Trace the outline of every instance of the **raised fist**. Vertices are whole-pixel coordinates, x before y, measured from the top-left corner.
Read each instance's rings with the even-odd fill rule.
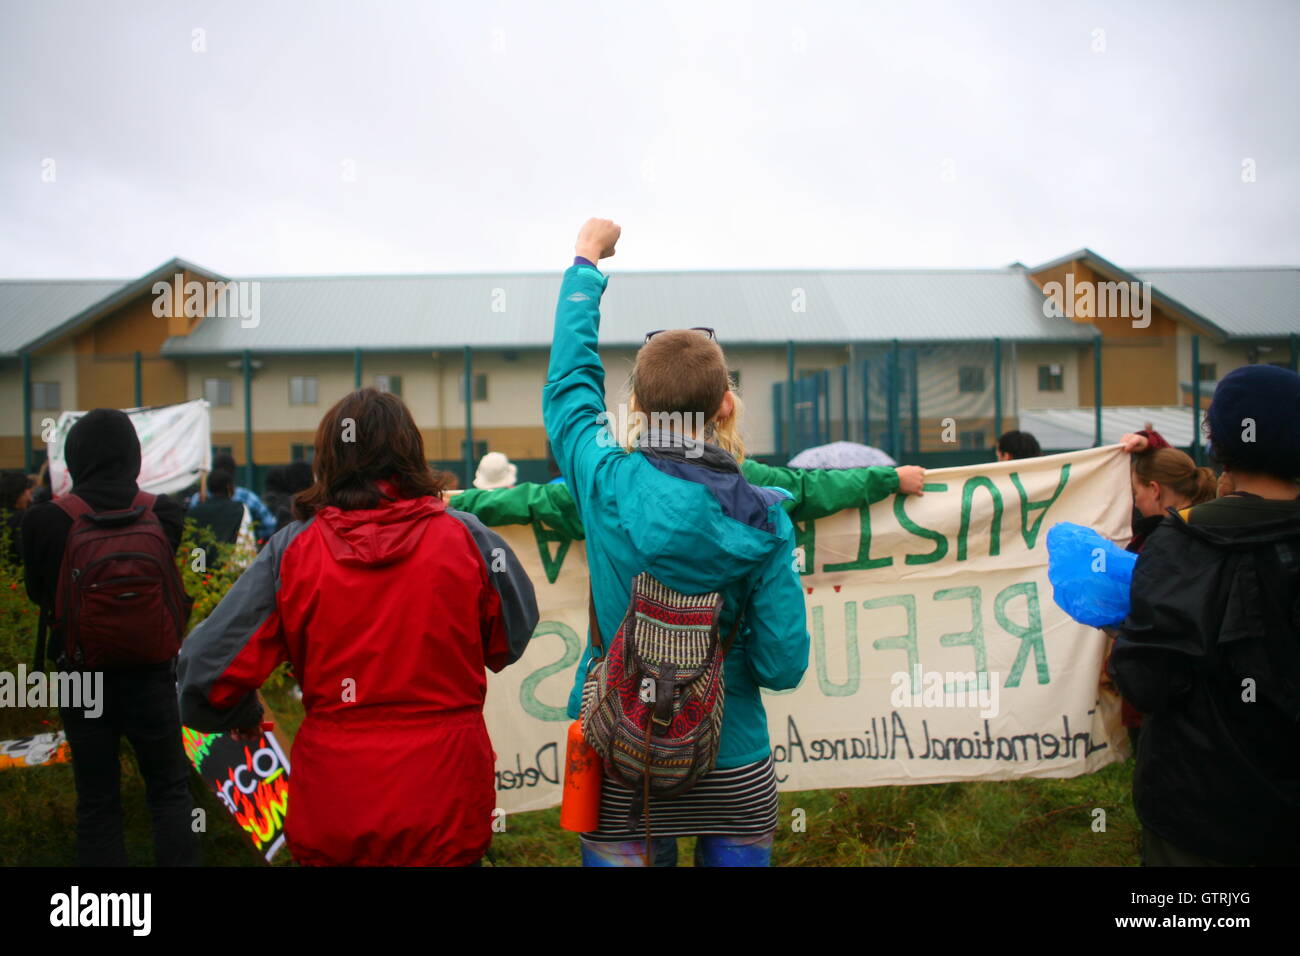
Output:
[[[621,234],[621,227],[609,219],[591,218],[581,228],[576,245],[576,253],[596,264],[600,259],[612,257],[615,253],[615,246]]]

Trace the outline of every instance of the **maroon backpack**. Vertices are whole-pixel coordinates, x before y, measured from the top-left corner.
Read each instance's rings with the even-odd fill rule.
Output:
[[[128,509],[95,513],[82,498],[69,493],[53,502],[71,518],[58,580],[55,607],[55,633],[63,636],[66,665],[76,669],[122,668],[162,662],[178,654],[193,601],[184,591],[171,543],[153,511],[155,496],[139,490]]]

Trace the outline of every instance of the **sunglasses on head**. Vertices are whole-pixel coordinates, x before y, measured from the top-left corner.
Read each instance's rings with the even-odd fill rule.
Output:
[[[693,327],[687,330],[701,333],[705,335],[711,340],[716,341],[716,336],[714,328],[704,327]],[[644,342],[647,343],[655,336],[667,331],[673,331],[666,329],[661,329],[646,333]]]

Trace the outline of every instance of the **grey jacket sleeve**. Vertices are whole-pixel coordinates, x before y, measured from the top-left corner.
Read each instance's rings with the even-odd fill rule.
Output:
[[[473,514],[448,509],[448,514],[460,521],[470,533],[489,572],[489,577],[500,600],[504,635],[484,635],[488,667],[497,672],[521,658],[538,623],[539,615],[533,586],[517,557],[500,535],[488,528]],[[496,646],[504,636],[503,646]]]
[[[258,723],[263,715],[256,691],[275,668],[287,657],[276,599],[281,559],[292,541],[309,523],[295,522],[275,534],[208,617],[193,629],[183,644],[178,661],[178,693],[182,725],[203,732],[221,732]]]

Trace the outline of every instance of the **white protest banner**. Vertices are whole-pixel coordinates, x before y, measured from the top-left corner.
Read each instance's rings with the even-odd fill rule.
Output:
[[[198,480],[200,472],[211,468],[211,435],[209,405],[203,398],[179,404],[124,410],[131,420],[140,439],[142,455],[141,471],[137,482],[141,490],[155,494],[167,494],[181,491]],[[64,443],[73,425],[86,411],[63,412],[53,426],[52,440],[47,441],[52,493],[57,497],[71,490],[72,480],[67,470]]]
[[[781,790],[796,790],[1032,777],[1068,777],[1094,771],[1127,755],[1115,696],[1098,690],[1106,643],[1103,633],[1070,620],[1053,602],[1047,575],[1046,530],[1061,520],[1084,525],[1121,544],[1128,539],[1131,508],[1128,456],[1113,446],[1061,455],[930,471],[922,496],[898,496],[797,527],[811,645],[809,667],[798,689],[763,693]],[[587,585],[584,547],[544,528],[498,526],[533,578],[542,619],[522,660],[489,680],[486,718],[497,755],[498,806],[509,812],[539,809],[559,804],[568,718],[564,708],[587,633]]]

